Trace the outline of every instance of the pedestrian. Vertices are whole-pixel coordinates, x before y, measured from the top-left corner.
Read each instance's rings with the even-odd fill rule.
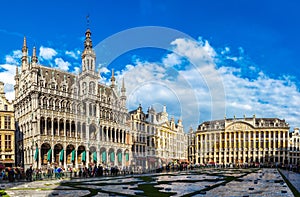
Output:
[[[33,170],[31,165],[30,168],[29,167],[26,171],[26,180],[28,181],[32,181],[32,176]]]

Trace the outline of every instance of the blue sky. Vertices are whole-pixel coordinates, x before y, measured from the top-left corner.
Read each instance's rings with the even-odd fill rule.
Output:
[[[118,1],[98,1],[94,0],[80,1],[44,1],[6,1],[1,3],[0,22],[0,76],[6,84],[7,97],[13,98],[13,76],[15,71],[14,66],[19,64],[19,51],[22,46],[23,36],[27,37],[30,54],[34,45],[38,48],[39,62],[44,65],[75,72],[80,68],[80,54],[83,48],[83,36],[87,27],[86,16],[90,15],[90,26],[94,46],[111,36],[128,29],[136,27],[151,26],[167,27],[184,33],[190,36],[194,40],[184,39],[179,37],[170,42],[170,51],[162,49],[145,48],[129,51],[117,58],[109,66],[100,61],[102,83],[109,83],[110,70],[114,67],[118,79],[125,77],[126,81],[129,111],[133,109],[141,103],[145,110],[151,105],[156,106],[159,112],[162,105],[166,104],[170,116],[183,119],[186,131],[191,125],[194,129],[200,122],[214,118],[233,117],[234,114],[238,117],[255,115],[259,117],[273,117],[284,118],[290,123],[291,127],[300,126],[300,113],[299,72],[300,30],[299,10],[300,5],[299,1],[246,1],[242,0],[216,1],[148,1],[144,0]],[[209,83],[215,80],[221,80],[224,86],[219,91],[224,91],[226,112],[223,112],[218,103],[213,102]],[[217,115],[211,114],[213,105],[219,110]],[[210,76],[217,71],[218,76]],[[131,42],[125,38],[124,43]],[[201,66],[200,73],[196,71]],[[142,85],[136,86],[137,82]]]

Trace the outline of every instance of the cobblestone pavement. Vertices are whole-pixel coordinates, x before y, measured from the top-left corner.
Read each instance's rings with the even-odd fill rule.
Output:
[[[300,174],[295,172],[284,170],[280,169],[281,172],[289,181],[298,191],[299,193],[300,191]]]
[[[93,196],[159,196],[163,194],[167,196],[229,196],[249,197],[255,196],[259,197],[264,196],[285,196],[290,197],[294,196],[289,188],[284,181],[277,169],[209,169],[205,168],[200,170],[155,174],[148,174],[111,177],[104,177],[83,179],[61,180],[54,180],[27,182],[5,183],[0,183],[0,187],[6,191],[11,197],[27,197],[62,196],[66,197]],[[282,171],[290,181],[300,187],[300,180],[298,174],[286,171]],[[149,187],[154,190],[149,192]]]

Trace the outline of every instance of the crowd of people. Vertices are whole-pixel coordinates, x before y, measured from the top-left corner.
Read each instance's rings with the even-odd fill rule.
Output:
[[[65,168],[57,166],[52,167],[34,168],[31,166],[24,171],[24,168],[18,167],[10,167],[4,168],[0,174],[2,180],[8,180],[9,182],[18,181],[29,181],[47,179],[75,178],[101,177],[102,176],[113,176],[130,174],[137,173],[142,173],[146,172],[141,168],[137,167],[134,170],[131,166],[122,167],[114,166],[110,167],[103,165],[92,164],[87,167],[75,168],[69,167],[65,169]],[[256,164],[250,165],[242,164],[244,165],[236,165],[230,164],[226,165],[208,164],[203,165],[191,164],[184,163],[176,164],[169,163],[169,164],[160,167],[148,172],[155,172],[159,173],[164,171],[168,172],[170,171],[174,171],[191,170],[199,168],[236,168],[261,167],[267,167]],[[293,166],[292,165],[285,167],[289,170],[299,172],[299,166]],[[275,167],[282,167],[277,165]]]
[[[98,164],[100,165],[90,165],[89,167],[75,168],[70,167],[66,169],[65,168],[56,166],[52,167],[34,168],[31,166],[24,171],[24,168],[18,167],[9,167],[2,169],[1,176],[2,180],[7,180],[10,182],[23,180],[29,181],[47,179],[54,179],[52,178],[59,179],[68,177],[71,178],[85,178],[92,177],[111,176],[124,175],[128,174],[132,174],[133,172],[131,167],[123,167],[121,168],[117,166],[110,167]]]

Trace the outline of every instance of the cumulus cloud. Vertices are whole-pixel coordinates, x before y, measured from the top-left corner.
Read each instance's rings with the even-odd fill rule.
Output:
[[[0,78],[1,80],[4,84],[4,90],[6,94],[6,98],[11,101],[15,98],[14,89],[15,82],[14,78],[16,69],[16,65],[8,64],[4,64],[0,65],[1,70],[3,70],[4,71],[0,72]]]
[[[68,71],[70,66],[72,65],[67,61],[65,61],[61,58],[55,58],[54,62],[55,60],[56,67],[57,67],[62,70],[64,71]]]
[[[78,50],[74,51],[66,51],[65,54],[66,55],[73,58],[77,60],[78,58],[79,60],[80,55],[80,51]]]
[[[167,105],[170,113],[176,117],[182,117],[185,125],[185,130],[188,130],[191,125],[194,129],[202,121],[208,120],[212,119],[212,106],[221,109],[224,104],[226,111],[221,111],[214,118],[222,119],[226,115],[230,117],[236,116],[241,117],[245,114],[251,117],[254,113],[258,117],[273,117],[284,118],[289,122],[291,126],[299,126],[300,122],[300,113],[295,110],[300,104],[300,94],[299,89],[291,76],[282,76],[278,78],[272,78],[252,64],[246,66],[252,73],[251,78],[245,77],[244,63],[245,64],[250,62],[242,62],[246,59],[242,56],[244,52],[243,48],[238,48],[240,56],[235,58],[231,55],[231,51],[229,47],[220,52],[224,60],[230,57],[239,64],[234,66],[227,65],[216,51],[207,41],[200,39],[196,41],[178,38],[172,42],[173,50],[176,53],[171,53],[162,58],[160,62],[149,62],[139,60],[128,65],[119,74],[116,79],[121,80],[124,76],[126,85],[128,98],[128,105],[129,109],[135,109],[140,103],[145,107],[156,104]],[[181,63],[184,58],[190,60],[190,65],[184,69],[177,69],[173,66]],[[222,90],[225,95],[225,101],[216,99],[215,102],[212,98],[213,94],[218,96]]]
[[[11,53],[13,54],[6,55],[5,58],[5,62],[8,64],[14,64],[14,65],[18,64],[18,61],[19,63],[21,56],[22,58],[22,54],[21,50],[16,50]]]
[[[58,54],[56,50],[55,49],[41,46],[39,50],[40,50],[39,55],[42,59],[46,60],[50,60],[55,56]]]

